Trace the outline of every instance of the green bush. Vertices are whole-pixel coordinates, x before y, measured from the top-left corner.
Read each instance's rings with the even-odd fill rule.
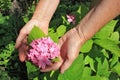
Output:
[[[29,5],[29,6],[22,7],[27,10],[21,14],[17,12],[13,14],[6,14],[5,16],[5,11],[10,8],[11,4],[12,6],[12,1],[10,0],[1,0],[0,3],[0,39],[1,37],[0,44],[0,79],[3,80],[89,80],[120,80],[120,60],[120,40],[120,21],[119,17],[113,20],[112,20],[107,24],[97,33],[89,40],[83,45],[80,51],[80,54],[69,69],[63,74],[60,74],[59,71],[53,71],[45,73],[41,73],[38,68],[37,68],[32,64],[28,62],[24,63],[19,62],[18,54],[17,50],[14,48],[15,42],[16,39],[19,33],[19,31],[25,23],[27,23],[31,17],[35,9],[35,3],[39,1],[37,0],[30,0]],[[67,0],[61,0],[61,2],[56,11],[50,23],[49,31],[49,35],[57,42],[60,37],[73,27],[75,26],[67,21],[66,14],[72,14],[76,15],[76,24],[86,15],[89,10],[90,2],[80,2],[77,0],[76,1],[72,0],[71,1]]]

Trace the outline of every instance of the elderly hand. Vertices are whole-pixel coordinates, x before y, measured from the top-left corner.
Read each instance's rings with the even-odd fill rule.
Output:
[[[72,29],[65,34],[65,35],[61,37],[59,41],[59,45],[61,50],[60,53],[61,51],[60,57],[60,61],[51,65],[51,66],[46,67],[46,68],[40,71],[45,72],[53,70],[56,70],[60,68],[60,72],[62,73],[70,67],[73,62],[79,54],[80,48],[85,40],[83,34],[81,33],[82,34],[78,34],[81,32],[77,32],[79,31],[75,28]]]
[[[42,29],[45,34],[49,33],[48,32],[48,27],[49,23],[47,21],[43,21],[32,19],[21,29],[21,30],[18,37],[16,41],[16,43],[15,47],[18,49],[20,61],[22,62],[25,61],[27,50],[28,52],[27,47],[28,49],[27,42],[27,37],[30,32],[35,25]]]

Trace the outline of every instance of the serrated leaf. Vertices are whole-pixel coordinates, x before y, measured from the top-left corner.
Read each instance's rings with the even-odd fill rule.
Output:
[[[81,47],[80,52],[86,53],[90,51],[92,49],[93,41],[91,38],[90,40],[89,40]]]
[[[105,49],[110,51],[114,54],[118,56],[120,56],[120,48],[119,47],[115,42],[108,39],[96,39],[98,40],[94,40],[94,43]]]
[[[114,28],[116,24],[118,21],[117,20],[113,20],[111,21],[103,27],[100,31],[96,33],[94,37],[97,38],[104,39],[108,38],[111,34],[112,33],[113,33]],[[103,37],[103,35],[104,35],[104,36]]]
[[[62,25],[60,25],[57,29],[57,33],[59,38],[60,36],[61,38],[62,34],[63,36],[66,31],[66,26]]]
[[[41,38],[46,36],[45,33],[38,27],[36,26],[35,25],[29,34],[28,37],[28,43],[31,43],[33,40]]]

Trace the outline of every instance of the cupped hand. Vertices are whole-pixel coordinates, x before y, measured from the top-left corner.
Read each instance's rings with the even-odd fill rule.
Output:
[[[56,70],[60,68],[60,72],[63,73],[64,73],[64,71],[68,69],[79,54],[80,49],[85,40],[84,36],[82,35],[84,34],[78,34],[81,32],[77,32],[79,31],[75,28],[72,29],[65,34],[65,35],[60,38],[59,42],[60,50],[61,48],[60,55],[60,61],[51,65],[51,66],[46,67],[44,70],[40,70],[43,72],[51,71],[52,70]]]
[[[48,32],[48,28],[49,22],[45,21],[35,20],[36,19],[32,19],[26,24],[25,25],[25,26],[21,29],[19,34],[16,40],[15,48],[17,48],[19,53],[19,58],[21,62],[25,61],[27,52],[28,50],[27,41],[27,37],[30,32],[35,25],[38,26],[42,31],[43,29],[43,31],[46,35]]]

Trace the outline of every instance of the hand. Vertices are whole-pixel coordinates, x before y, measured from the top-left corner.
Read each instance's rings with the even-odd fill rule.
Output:
[[[48,28],[49,22],[45,21],[35,20],[36,19],[31,19],[20,31],[18,38],[17,38],[15,47],[18,49],[20,61],[22,62],[25,61],[27,50],[28,52],[27,48],[28,50],[27,41],[27,37],[30,32],[35,25],[42,29],[45,34],[49,33],[48,32]]]
[[[82,45],[84,41],[85,43],[85,40],[83,34],[79,34],[79,33],[76,28],[74,28],[72,29],[65,34],[65,35],[61,37],[59,43],[61,51],[60,58],[60,62],[55,63],[43,70],[40,71],[45,72],[53,70],[56,70],[60,68],[60,72],[63,73],[64,73],[64,71],[68,69],[79,54],[80,48]]]

